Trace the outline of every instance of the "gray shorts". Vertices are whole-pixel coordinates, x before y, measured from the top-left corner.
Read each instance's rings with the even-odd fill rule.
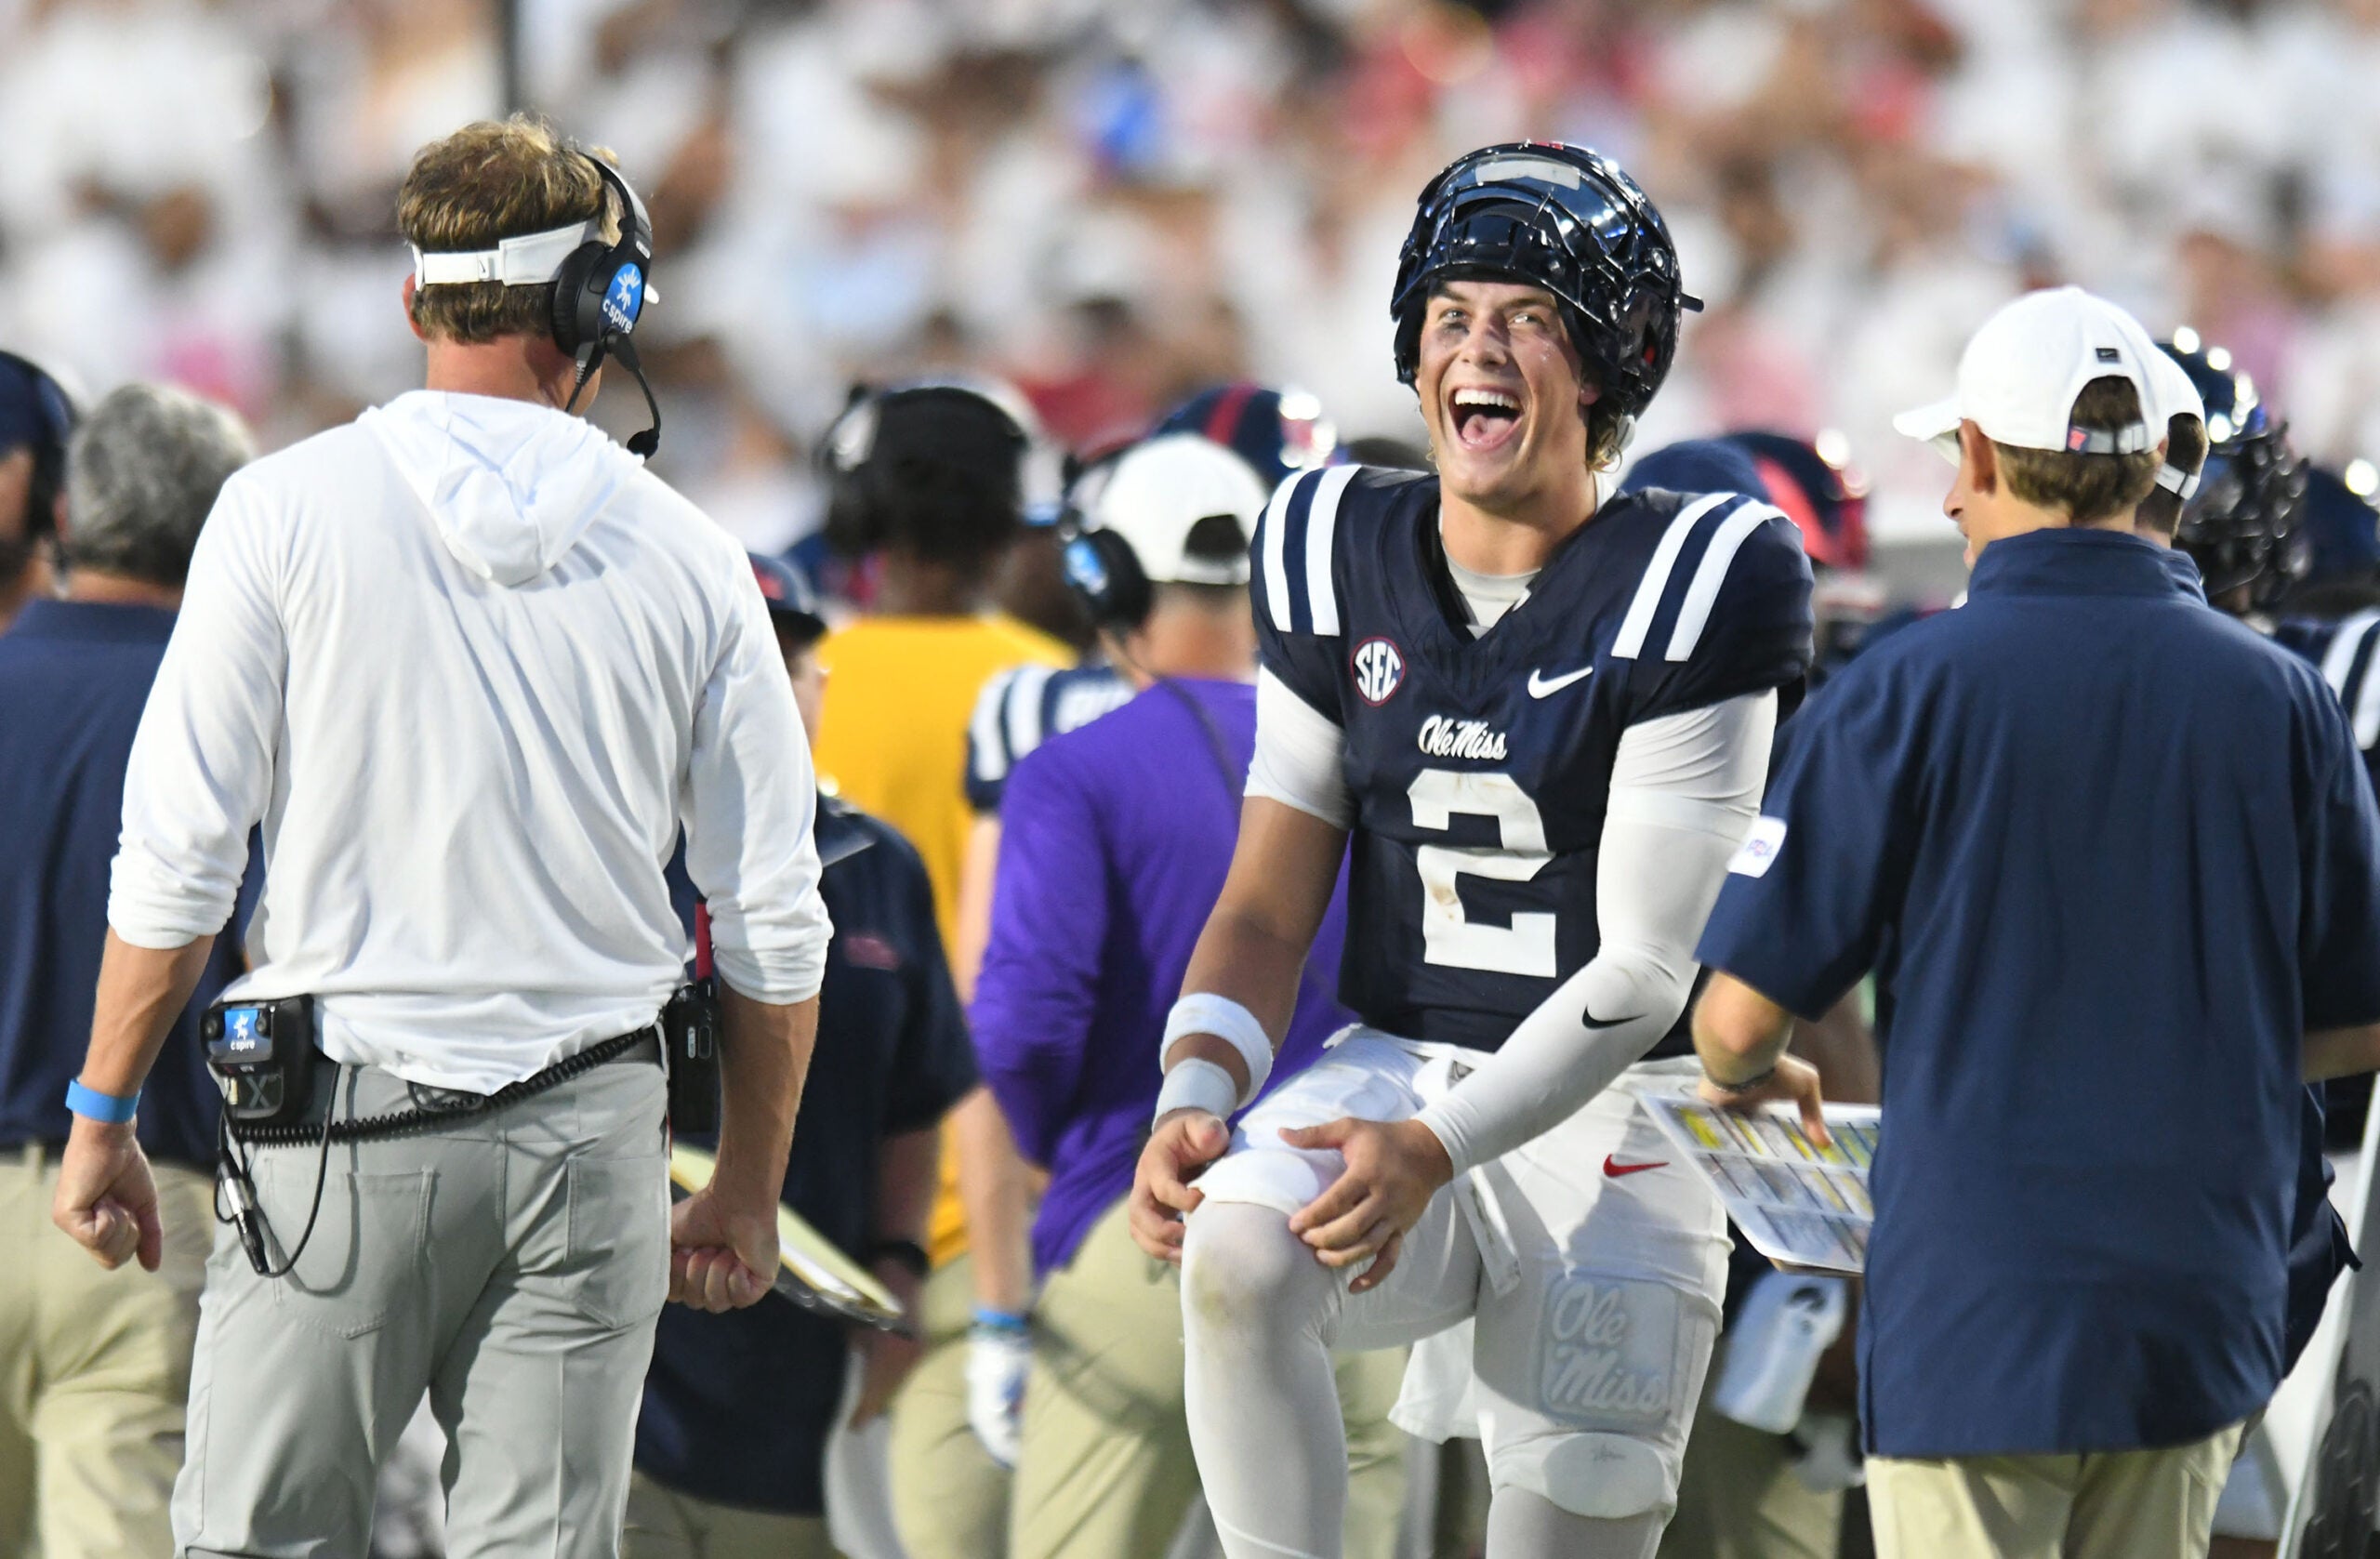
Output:
[[[332,1146],[317,1223],[291,1275],[271,1281],[253,1272],[231,1228],[218,1229],[204,1294],[190,1396],[187,1456],[173,1499],[176,1551],[186,1555],[361,1556],[366,1552],[377,1472],[426,1391],[451,1446],[443,1466],[449,1557],[616,1555],[641,1386],[669,1274],[663,1072],[648,1063],[615,1062],[507,1108],[416,1135]],[[307,1226],[320,1144],[253,1150],[256,1187],[284,1256]],[[341,1118],[406,1108],[407,1085],[385,1071],[348,1068],[338,1086]]]

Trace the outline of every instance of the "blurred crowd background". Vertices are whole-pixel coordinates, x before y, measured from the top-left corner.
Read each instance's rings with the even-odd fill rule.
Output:
[[[240,407],[273,447],[418,383],[418,351],[401,317],[392,198],[412,150],[468,120],[523,105],[616,153],[653,207],[660,299],[640,334],[668,415],[660,469],[757,550],[779,551],[815,525],[821,502],[808,453],[854,381],[965,364],[1022,384],[1058,437],[1078,447],[1128,433],[1199,385],[1246,376],[1312,390],[1343,436],[1420,436],[1419,416],[1391,371],[1387,290],[1416,192],[1452,153],[1532,134],[1592,143],[1636,173],[1674,226],[1689,288],[1707,301],[1635,447],[1734,426],[1834,433],[1875,485],[1868,520],[1880,543],[1949,542],[1936,457],[1889,432],[1889,415],[1945,387],[1961,343],[1995,305],[2026,287],[2073,279],[2130,306],[2160,332],[2188,323],[2250,371],[2305,453],[2336,467],[2380,445],[2380,0],[0,0],[0,338],[99,390],[134,377],[177,381]],[[618,384],[602,413],[641,427],[641,406]]]

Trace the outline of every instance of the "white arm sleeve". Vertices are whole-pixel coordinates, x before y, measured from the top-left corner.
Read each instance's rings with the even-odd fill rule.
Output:
[[[1458,1175],[1532,1140],[1578,1110],[1665,1036],[1685,1006],[1697,970],[1692,954],[1732,856],[1758,811],[1775,723],[1776,695],[1771,691],[1633,726],[1623,733],[1617,750],[1596,875],[1599,952],[1522,1022],[1495,1055],[1420,1115],[1444,1145]]]
[[[1257,682],[1257,724],[1255,745],[1244,794],[1273,799],[1344,829],[1352,822],[1355,809],[1343,772],[1344,732],[1336,722],[1315,709],[1269,670],[1260,670]]]

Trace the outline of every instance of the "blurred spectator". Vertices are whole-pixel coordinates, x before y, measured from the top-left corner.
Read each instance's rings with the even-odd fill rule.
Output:
[[[0,1348],[12,1362],[0,1387],[0,1552],[77,1559],[170,1552],[168,1500],[182,1460],[184,1409],[204,1270],[212,1241],[217,1090],[204,1065],[197,1016],[239,971],[238,936],[220,938],[141,1098],[136,1133],[152,1158],[165,1237],[162,1266],[103,1271],[49,1221],[59,1156],[70,1126],[64,1098],[89,1039],[127,754],[175,619],[193,546],[222,482],[252,455],[247,432],[228,411],[178,391],[131,384],[107,396],[77,432],[66,468],[67,513],[59,527],[66,598],[32,601],[0,644],[0,803],[28,846],[0,856],[0,1217],[12,1258],[0,1264]]]

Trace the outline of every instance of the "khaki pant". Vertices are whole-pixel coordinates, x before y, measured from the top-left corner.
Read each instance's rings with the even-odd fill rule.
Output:
[[[706,1500],[669,1489],[640,1472],[631,1476],[622,1549],[624,1559],[840,1559],[828,1539],[825,1518],[750,1510]]]
[[[614,1559],[619,1540],[637,1414],[669,1270],[663,1073],[649,1062],[608,1063],[503,1110],[458,1119],[426,1133],[333,1147],[316,1225],[289,1277],[271,1280],[253,1272],[232,1230],[219,1230],[208,1268],[191,1389],[188,1458],[174,1494],[174,1534],[186,1554],[274,1559],[365,1552],[377,1472],[426,1392],[451,1446],[443,1464],[448,1559]],[[258,1149],[254,1178],[279,1251],[298,1248],[313,1201],[319,1146]],[[342,1118],[407,1108],[407,1085],[378,1069],[345,1069],[337,1091]]]
[[[1010,1559],[1141,1559],[1164,1553],[1198,1486],[1184,1410],[1184,1358],[1179,1271],[1143,1253],[1131,1239],[1120,1201],[1091,1230],[1071,1264],[1049,1277],[1036,1310],[1035,1358],[1025,1398],[1024,1431],[1010,1532]],[[1336,1370],[1347,1431],[1350,1486],[1344,1552],[1350,1559],[1391,1559],[1404,1495],[1403,1436],[1387,1420],[1401,1382],[1405,1355],[1401,1350],[1341,1354]]]
[[[2235,1425],[2191,1445],[2162,1449],[2074,1455],[2038,1455],[1937,1460],[1871,1458],[1866,1463],[1878,1559],[2199,1559],[2207,1552],[2215,1507],[2239,1443],[2242,1426]]]
[[[1676,1509],[1659,1544],[1659,1559],[1833,1559],[1838,1552],[1844,1498],[1841,1490],[1814,1491],[1792,1470],[1795,1453],[1792,1439],[1746,1426],[1715,1410],[1706,1389],[1686,1446]],[[1715,1362],[1710,1377],[1714,1382],[1720,1373]]]
[[[170,1549],[169,1500],[183,1454],[183,1423],[200,1291],[212,1229],[209,1176],[177,1165],[153,1165],[165,1240],[162,1268],[152,1275],[132,1263],[108,1272],[50,1222],[57,1167],[36,1147],[0,1164],[0,1552],[30,1559],[100,1559],[164,1554]]]
[[[910,1559],[998,1559],[1005,1550],[1012,1475],[988,1455],[969,1426],[966,1367],[973,1303],[971,1261],[963,1255],[934,1270],[921,1290],[919,1307],[927,1350],[898,1393],[890,1410],[889,1472],[899,1534]]]

